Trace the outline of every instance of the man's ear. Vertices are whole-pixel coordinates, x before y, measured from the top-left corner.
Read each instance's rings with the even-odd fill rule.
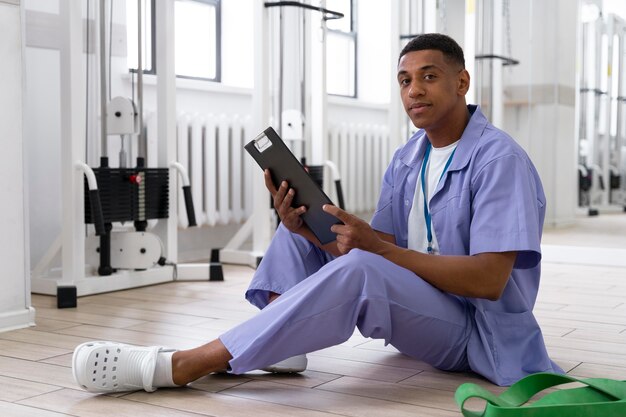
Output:
[[[459,72],[458,77],[458,91],[459,95],[464,96],[466,95],[469,89],[470,85],[470,77],[469,72],[465,69],[463,69]]]

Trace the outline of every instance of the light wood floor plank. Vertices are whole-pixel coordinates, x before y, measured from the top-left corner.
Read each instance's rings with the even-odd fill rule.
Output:
[[[623,367],[626,367],[626,355],[585,350],[575,349],[568,347],[559,347],[548,344],[548,353],[555,359],[559,359],[569,361],[574,361],[582,363],[593,363],[605,365],[611,365]]]
[[[623,352],[626,354],[626,333],[622,332],[618,333],[612,332],[606,332],[589,330],[581,329],[577,329],[566,335],[566,339],[576,339],[592,341],[597,343],[608,342],[612,343],[623,344],[624,346]]]
[[[309,356],[318,356],[346,360],[401,368],[412,369],[419,371],[432,368],[426,364],[396,351],[381,351],[364,348],[369,344],[363,344],[354,348],[342,345],[330,347],[322,350],[311,353]]]
[[[0,376],[26,380],[43,384],[53,385],[59,387],[74,388],[78,388],[73,379],[72,373],[70,368],[31,361],[0,356]]]
[[[73,354],[73,353],[74,352],[63,355],[57,356],[51,358],[45,359],[38,361],[41,363],[45,363],[54,365],[67,367],[70,368],[71,366],[71,362]]]
[[[23,330],[11,331],[13,332],[0,333],[0,339],[18,341],[65,349],[69,349],[73,350],[76,346],[82,343],[94,339],[86,335],[81,335],[80,332],[75,332],[79,335],[75,336],[55,333],[53,332],[38,331],[31,329],[21,329]],[[70,332],[73,328],[82,326],[75,326],[69,329],[62,329],[60,330]]]
[[[622,367],[611,365],[603,365],[591,363],[582,363],[570,372],[571,375],[581,378],[610,378],[622,381],[626,379],[626,367]]]
[[[197,340],[197,344],[207,343],[221,335],[223,331],[204,328],[192,327],[160,322],[148,322],[133,326],[128,327],[127,330],[164,335],[170,335],[174,334],[180,337]]]
[[[171,348],[180,349],[186,349],[196,347],[201,343],[196,339],[185,338],[172,335],[166,335],[149,333],[117,328],[111,328],[99,326],[84,325],[58,331],[65,335],[70,335],[83,336],[90,340],[109,340],[122,343],[139,345],[144,346],[158,345]]]
[[[308,369],[314,370],[320,372],[343,375],[388,382],[397,382],[414,375],[420,370],[402,368],[364,362],[352,361],[348,359],[338,359],[331,357],[326,357],[309,355],[309,360]]]
[[[470,382],[481,386],[493,392],[501,392],[506,388],[496,386],[478,375],[471,373],[454,373],[435,371],[423,371],[411,377],[399,382],[399,384],[421,387],[450,392],[455,392],[459,385],[463,383]]]
[[[207,320],[205,318],[184,314],[183,309],[178,313],[174,314],[148,310],[129,308],[124,305],[128,303],[128,300],[110,297],[100,302],[96,303],[82,304],[79,307],[80,311],[87,313],[134,319],[143,322],[154,322],[185,325],[193,325],[202,323]],[[119,304],[110,303],[114,300],[118,300]],[[111,307],[116,305],[116,309]]]
[[[458,410],[451,392],[435,389],[427,388],[419,386],[382,382],[344,376],[323,385],[317,388],[327,391],[344,393],[352,395],[378,399],[400,403],[410,404],[452,411]]]
[[[372,398],[316,389],[312,390],[299,388],[259,381],[253,381],[238,386],[227,391],[229,395],[289,406],[333,413],[341,415],[358,417],[389,416],[399,417],[406,416],[458,416],[458,412],[423,406],[419,406]]]
[[[73,416],[84,417],[135,417],[139,416],[162,417],[197,417],[201,414],[187,412],[180,410],[147,404],[104,395],[96,395],[72,389],[64,389],[19,402],[18,404],[45,409],[58,413],[65,413]]]
[[[145,393],[136,393],[126,396],[128,400],[202,414],[218,417],[249,417],[253,415],[257,417],[321,417],[338,416],[326,412],[269,402],[262,399],[251,399],[230,395],[226,393],[213,393],[189,389],[183,390],[162,390],[156,395]]]
[[[0,376],[0,402],[4,401],[9,402],[14,402],[33,397],[60,389],[59,387],[53,385],[34,382],[28,380],[3,376]],[[4,414],[0,413],[0,415],[10,416],[12,414]]]
[[[10,357],[29,360],[33,361],[37,361],[65,354],[72,351],[72,350],[51,347],[38,344],[33,344],[9,340],[0,340],[0,355]]]
[[[298,374],[276,374],[258,370],[251,371],[243,375],[237,375],[222,373],[209,375],[191,383],[190,387],[211,392],[219,392],[252,380],[257,380],[308,388],[313,388],[333,380],[341,377],[341,375],[319,372],[308,369],[303,372]]]
[[[316,371],[309,369],[298,375],[280,374],[268,373],[261,371],[253,371],[246,374],[250,379],[266,381],[290,385],[307,388],[314,388],[323,384],[341,377],[341,375]]]
[[[99,314],[92,314],[83,312],[79,308],[61,309],[41,307],[37,309],[37,314],[49,319],[68,321],[77,323],[88,324],[111,327],[122,328],[138,324],[144,322],[143,320],[138,320]]]
[[[57,330],[62,329],[73,327],[77,325],[77,323],[68,321],[56,320],[52,319],[48,319],[42,316],[37,316],[36,322],[36,326],[30,328],[33,330],[49,332],[53,332]]]
[[[626,326],[622,325],[598,322],[592,322],[569,319],[567,317],[563,318],[552,318],[544,317],[541,312],[534,312],[537,320],[541,327],[546,326],[551,326],[567,328],[591,330],[596,331],[601,331],[619,333],[626,330]]]
[[[9,417],[60,417],[69,416],[69,414],[59,413],[53,412],[48,410],[12,403],[10,402],[0,401],[0,415]]]

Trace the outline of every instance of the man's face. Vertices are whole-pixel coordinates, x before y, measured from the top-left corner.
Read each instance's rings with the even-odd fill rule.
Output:
[[[460,100],[465,107],[464,97],[469,87],[469,74],[460,65],[453,63],[446,59],[441,51],[435,50],[423,50],[406,53],[399,61],[397,77],[400,89],[401,97],[405,110],[416,127],[425,129],[426,131],[444,128],[448,125],[453,114],[453,110],[459,105]]]

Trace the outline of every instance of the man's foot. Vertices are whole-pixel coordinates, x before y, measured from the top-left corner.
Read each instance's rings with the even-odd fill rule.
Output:
[[[81,344],[75,349],[72,360],[72,368],[75,381],[79,386],[87,391],[95,393],[106,393],[142,390],[149,392],[155,391],[157,387],[154,384],[155,369],[159,352],[172,351],[158,346],[146,347],[132,346],[113,342],[95,341]]]
[[[262,369],[263,371],[275,373],[299,373],[305,371],[308,363],[307,356],[303,354],[291,357]]]

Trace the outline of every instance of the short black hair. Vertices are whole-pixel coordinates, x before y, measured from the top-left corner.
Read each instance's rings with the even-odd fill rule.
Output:
[[[438,33],[429,33],[418,35],[409,41],[404,47],[400,53],[398,61],[406,54],[410,52],[425,50],[437,50],[442,52],[445,58],[465,68],[465,63],[463,50],[455,40],[446,35]]]

